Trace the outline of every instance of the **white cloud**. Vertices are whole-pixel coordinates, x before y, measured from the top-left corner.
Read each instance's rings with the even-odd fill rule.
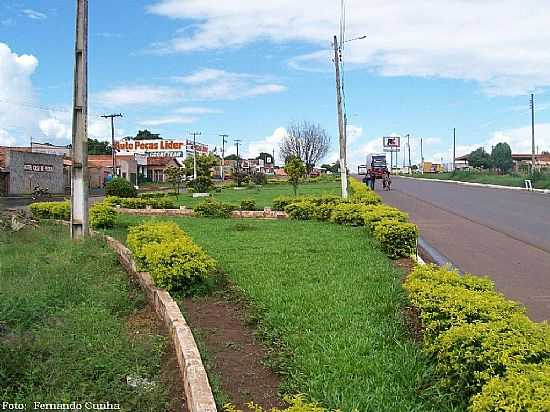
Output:
[[[347,127],[347,133],[346,135],[347,139],[347,144],[350,145],[354,144],[360,137],[362,137],[363,132],[363,128],[361,127],[350,124],[348,124]]]
[[[13,146],[17,143],[16,142],[15,138],[10,135],[7,130],[1,129],[0,130],[0,146]]]
[[[227,72],[222,70],[206,68],[199,71],[189,76],[175,77],[174,80],[187,85],[192,86],[188,94],[195,99],[223,99],[232,100],[247,97],[251,97],[282,92],[286,90],[285,86],[271,82],[270,78],[266,76],[261,76],[242,73]]]
[[[510,145],[513,153],[531,153],[532,149],[531,126],[525,126],[525,127],[496,131],[487,143],[487,150],[491,151],[491,146],[495,145],[500,142],[505,142]],[[535,125],[535,145],[539,147],[539,151],[546,150],[550,150],[550,123],[539,123]]]
[[[193,123],[197,121],[197,117],[174,115],[176,116],[166,116],[158,118],[144,120],[139,122],[139,124],[150,127],[167,125],[176,124],[188,124]]]
[[[428,76],[477,81],[486,93],[511,95],[524,93],[528,90],[550,86],[550,61],[548,19],[550,12],[550,2],[543,0],[487,0],[483,1],[461,0],[396,0],[392,1],[382,0],[347,0],[347,38],[368,34],[367,39],[347,44],[345,54],[348,65],[354,64],[367,67],[385,76]],[[245,0],[158,0],[148,8],[148,12],[174,19],[191,20],[190,29],[176,33],[174,38],[152,46],[158,54],[239,47],[256,41],[268,40],[277,43],[296,41],[304,41],[319,49],[291,61],[296,67],[318,68],[321,61],[325,65],[331,64],[328,50],[333,34],[338,32],[338,2],[331,0],[277,0],[267,1]]]
[[[275,148],[276,157],[279,150],[279,146],[283,139],[287,136],[287,130],[283,127],[279,127],[269,136],[263,138],[263,139],[249,143],[243,155],[250,158],[251,157],[253,158],[259,155],[260,152],[272,153]]]
[[[157,105],[161,105],[181,100],[184,96],[183,92],[177,89],[163,86],[147,85],[134,85],[130,86],[123,86],[99,93],[94,97],[98,104],[103,104],[110,107],[117,106],[144,105],[152,106]]]
[[[23,54],[19,55],[11,50],[6,43],[0,43],[0,127],[5,131],[8,129],[14,129],[18,134],[11,133],[11,140],[18,135],[30,135],[36,123],[37,115],[31,108],[35,103],[31,77],[38,65],[38,61],[34,56]]]
[[[57,139],[63,139],[70,140],[72,135],[72,130],[70,126],[62,122],[57,118],[51,117],[39,121],[39,127],[42,132],[45,136]]]
[[[47,18],[47,16],[46,14],[35,10],[29,9],[25,9],[21,11],[23,12],[23,14],[29,18],[35,20],[43,20]]]

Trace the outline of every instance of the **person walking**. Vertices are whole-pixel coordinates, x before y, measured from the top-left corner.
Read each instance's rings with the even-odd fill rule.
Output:
[[[383,185],[385,190],[390,191],[391,189],[391,181],[390,172],[388,171],[386,171],[383,178]]]

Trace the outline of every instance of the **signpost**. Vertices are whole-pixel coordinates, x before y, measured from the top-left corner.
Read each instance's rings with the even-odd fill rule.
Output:
[[[198,142],[194,145],[192,140],[175,140],[153,139],[151,140],[127,140],[115,142],[115,149],[119,155],[127,155],[131,156],[140,155],[146,157],[167,157],[184,158],[195,153],[201,155],[208,154],[209,146]]]
[[[397,153],[400,152],[400,147],[401,137],[399,136],[387,136],[383,137],[383,147],[384,152],[390,152],[390,171],[394,170],[393,169],[393,153]],[[396,164],[397,162],[397,155],[396,157]]]

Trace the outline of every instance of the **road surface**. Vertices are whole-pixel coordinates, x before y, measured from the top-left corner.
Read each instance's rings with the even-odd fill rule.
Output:
[[[499,189],[473,187],[441,182],[409,179],[393,177],[392,191],[386,192],[377,187],[385,202],[409,213],[411,220],[419,226],[422,238],[455,266],[465,272],[488,275],[495,281],[497,288],[507,296],[526,305],[530,316],[535,320],[550,320],[550,195]]]

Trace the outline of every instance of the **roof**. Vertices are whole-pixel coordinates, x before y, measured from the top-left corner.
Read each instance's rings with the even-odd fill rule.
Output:
[[[0,146],[0,167],[5,167],[5,160],[7,152],[10,151],[31,152],[31,148],[29,147],[16,147],[4,146]]]
[[[175,163],[177,166],[177,163],[175,159],[170,157],[151,157],[147,158],[147,165],[150,166],[167,166]]]
[[[516,161],[530,161],[532,158],[532,154],[512,154],[512,159]],[[546,154],[537,154],[539,155],[535,155],[536,160],[541,161],[550,162],[550,155]],[[462,161],[467,161],[469,158],[469,154],[467,154],[456,158],[455,160]]]

